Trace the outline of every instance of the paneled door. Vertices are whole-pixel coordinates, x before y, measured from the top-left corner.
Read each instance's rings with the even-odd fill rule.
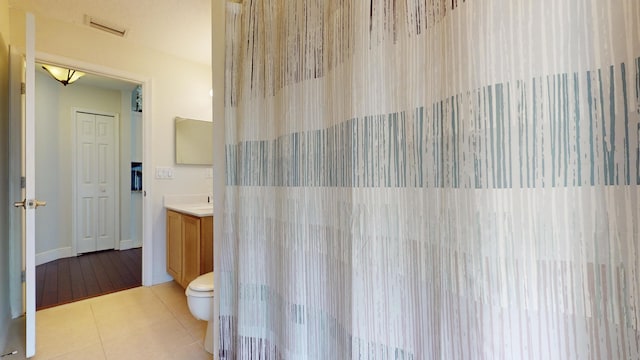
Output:
[[[116,142],[116,116],[79,111],[75,111],[76,131],[76,206],[75,210],[76,228],[76,253],[85,253],[115,248],[115,202],[117,171],[115,162],[117,149]]]

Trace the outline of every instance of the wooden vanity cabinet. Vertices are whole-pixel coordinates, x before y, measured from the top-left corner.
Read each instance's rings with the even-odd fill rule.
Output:
[[[213,216],[202,217],[198,217],[167,209],[166,218],[167,264],[167,272],[185,289],[190,282],[198,276],[205,273],[213,271]]]

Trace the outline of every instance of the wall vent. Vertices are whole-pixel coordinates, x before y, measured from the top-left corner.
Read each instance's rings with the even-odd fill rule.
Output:
[[[124,37],[127,33],[127,29],[109,24],[103,21],[89,15],[85,15],[85,24],[93,28],[115,35],[120,37]]]

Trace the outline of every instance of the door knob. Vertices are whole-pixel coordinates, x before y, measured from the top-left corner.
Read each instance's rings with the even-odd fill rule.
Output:
[[[14,207],[23,207],[24,209],[25,205],[26,199],[25,200],[16,202],[13,203]]]

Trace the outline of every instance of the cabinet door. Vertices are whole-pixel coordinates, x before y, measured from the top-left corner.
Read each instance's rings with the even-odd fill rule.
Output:
[[[168,274],[172,276],[178,283],[181,283],[182,279],[182,214],[178,213],[167,209],[166,228],[167,243],[166,256],[166,266]]]
[[[201,218],[201,242],[200,246],[201,250],[201,261],[200,270],[201,274],[207,273],[213,271],[213,216]]]
[[[182,230],[183,246],[182,250],[183,255],[182,278],[181,285],[186,288],[193,279],[200,275],[200,243],[201,227],[200,218],[183,214],[182,217]]]

